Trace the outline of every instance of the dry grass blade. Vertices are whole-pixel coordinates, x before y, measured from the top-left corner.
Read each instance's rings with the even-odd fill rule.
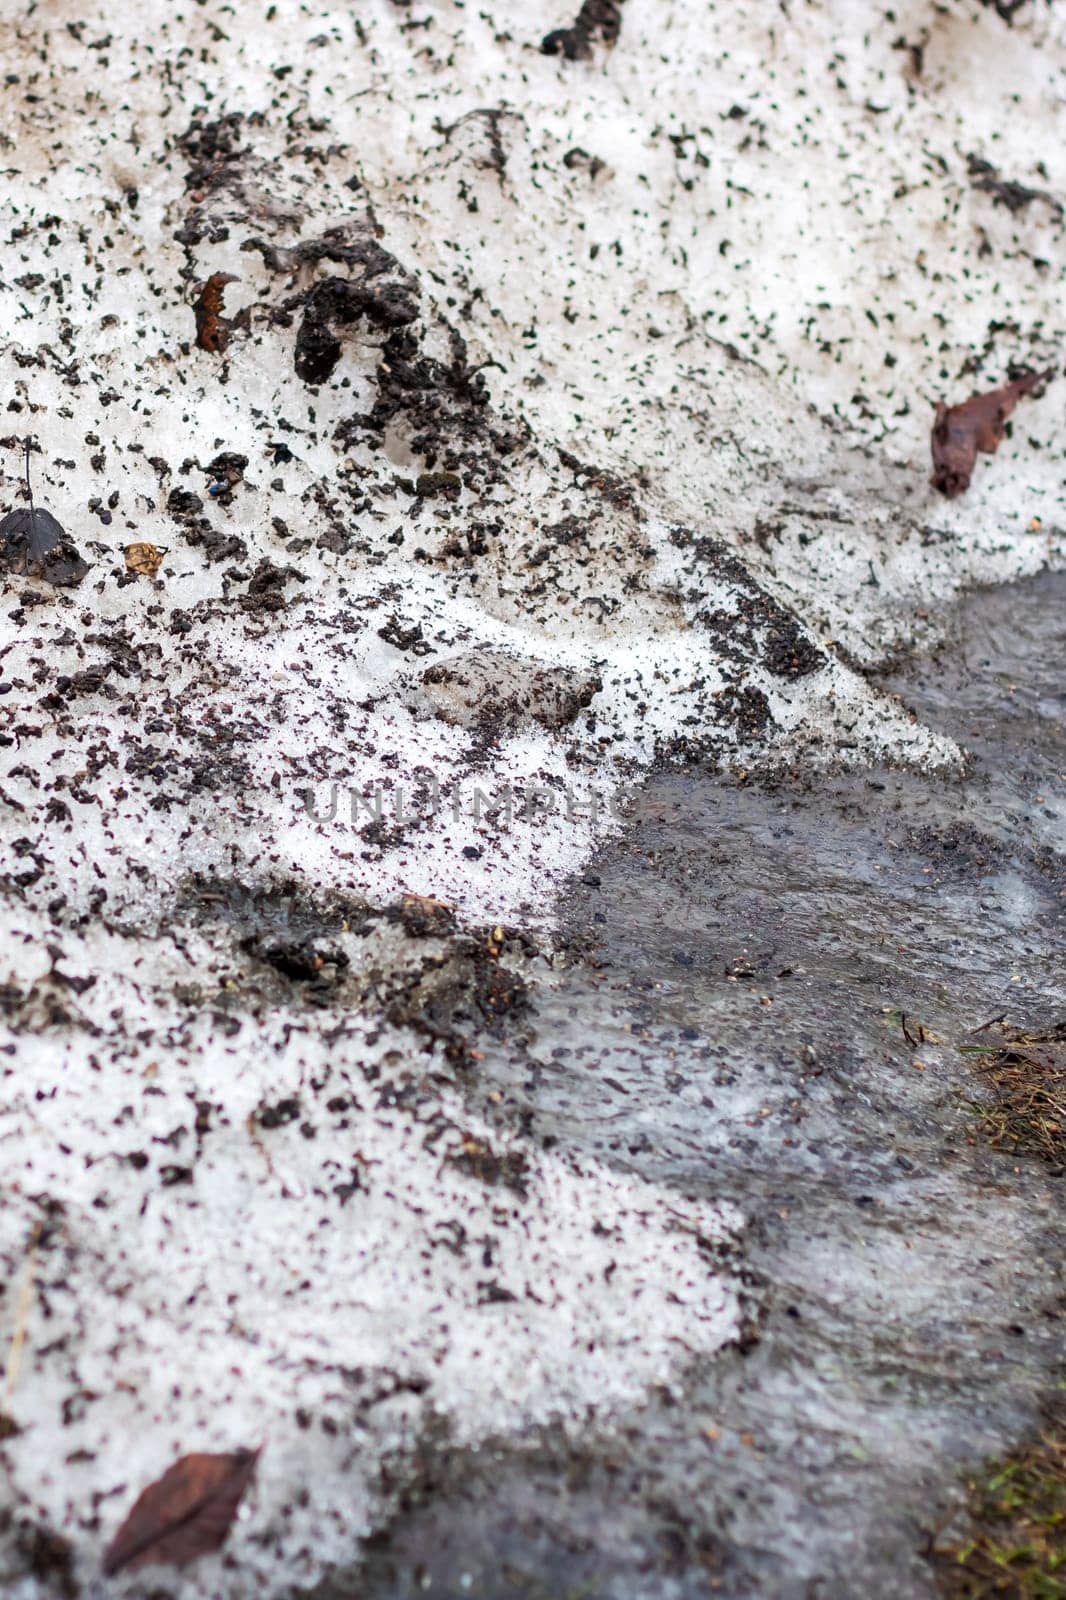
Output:
[[[33,1299],[37,1252],[43,1226],[38,1222],[33,1228],[21,1277],[16,1305],[14,1327],[6,1364],[3,1409],[0,1413],[0,1439],[18,1430],[11,1416],[11,1406],[18,1379],[31,1306]]]

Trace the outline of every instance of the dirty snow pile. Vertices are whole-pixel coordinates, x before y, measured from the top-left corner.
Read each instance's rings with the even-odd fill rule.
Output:
[[[522,1441],[539,1424],[589,1429],[738,1335],[742,1315],[731,1255],[740,1219],[485,1127],[464,1106],[479,1027],[503,1028],[548,946],[553,896],[617,820],[614,796],[661,756],[732,764],[888,760],[955,767],[960,753],[862,675],[908,642],[931,638],[953,593],[1063,560],[1062,380],[1018,407],[1011,435],[951,503],[928,486],[932,406],[1062,360],[1066,20],[1039,0],[1005,18],[977,0],[895,5],[625,0],[619,37],[566,57],[540,48],[575,12],[446,0],[351,5],[9,0],[0,21],[2,512],[20,506],[27,438],[35,498],[66,530],[61,560],[34,568],[0,549],[0,816],[3,820],[2,1317],[11,1355],[2,1409],[0,1555],[11,1583],[46,1529],[72,1575],[85,1580],[135,1493],[185,1450],[267,1444],[246,1518],[187,1593],[276,1593],[354,1558],[432,1442]]]

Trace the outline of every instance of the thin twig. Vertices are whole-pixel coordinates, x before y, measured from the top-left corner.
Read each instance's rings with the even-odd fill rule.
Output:
[[[30,470],[31,439],[27,436],[25,443],[25,476],[27,492],[30,507],[31,529],[34,521],[34,506],[31,483]]]

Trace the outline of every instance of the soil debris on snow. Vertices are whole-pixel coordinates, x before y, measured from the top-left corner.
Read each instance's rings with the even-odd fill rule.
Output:
[[[683,1413],[692,1382],[743,1336],[744,1223],[712,1169],[683,1184],[651,1164],[652,1124],[583,1154],[576,1133],[542,1138],[536,1105],[493,1101],[487,1059],[537,1028],[536,991],[556,972],[555,897],[620,822],[615,796],[672,757],[750,772],[877,762],[961,774],[959,739],[880,691],[867,671],[937,627],[950,596],[1061,561],[1061,418],[1042,406],[961,504],[935,500],[926,481],[927,405],[970,375],[1056,361],[1055,208],[974,187],[957,130],[1022,188],[1066,194],[1058,80],[1066,39],[1055,11],[1031,6],[1009,31],[982,7],[906,4],[895,22],[843,37],[824,7],[626,5],[559,6],[535,31],[473,6],[237,7],[230,21],[155,0],[114,0],[99,27],[73,0],[55,0],[0,27],[7,234],[0,297],[8,425],[38,435],[40,493],[71,528],[87,506],[112,539],[53,546],[85,582],[69,593],[55,563],[5,570],[0,673],[0,895],[9,932],[0,973],[0,1142],[19,1178],[0,1209],[0,1276],[13,1283],[40,1206],[63,1208],[41,1249],[20,1377],[1,1432],[0,1581],[62,1588],[92,1572],[127,1495],[184,1452],[270,1437],[223,1559],[205,1554],[183,1593],[279,1598],[346,1564],[399,1510],[440,1444],[471,1458],[558,1430],[601,1471],[618,1421],[649,1403]],[[700,1554],[670,1497],[641,1527],[675,1553]],[[920,79],[893,42],[923,37]],[[693,1099],[686,1124],[702,1141],[709,1107]],[[645,1116],[655,1062],[628,1101]]]
[[[1008,25],[1012,25],[1014,17],[1029,4],[1031,0],[981,0],[981,4],[995,11]]]
[[[1064,209],[1061,202],[1045,190],[1031,187],[1014,180],[1003,178],[994,166],[986,160],[971,153],[966,163],[974,189],[992,196],[993,205],[1005,207],[1012,215],[1022,212],[1034,202],[1043,202],[1058,220],[1062,221]]]
[[[532,722],[548,729],[559,729],[572,723],[592,702],[603,684],[593,671],[578,672],[548,667],[534,660],[520,660],[500,652],[487,651],[437,662],[422,672],[412,697],[413,708],[427,710],[449,725],[478,730],[482,736],[501,738]]]
[[[594,41],[610,46],[617,42],[621,31],[622,15],[621,8],[622,0],[584,0],[579,12],[572,26],[551,31],[542,39],[541,52],[547,55],[562,55],[569,61],[586,60],[592,56]]]

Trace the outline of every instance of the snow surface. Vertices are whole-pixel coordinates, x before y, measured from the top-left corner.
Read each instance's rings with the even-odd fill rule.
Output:
[[[858,670],[934,633],[951,594],[1063,559],[1062,380],[1017,411],[1011,437],[950,505],[927,485],[932,404],[1001,382],[1011,363],[1055,367],[1061,355],[1066,21],[1036,0],[1010,26],[976,0],[895,5],[627,0],[619,44],[580,64],[541,55],[538,40],[568,9],[423,0],[352,5],[6,0],[0,23],[2,210],[3,509],[18,503],[22,439],[36,437],[35,490],[94,567],[77,591],[7,574],[0,603],[5,921],[3,1090],[5,1326],[11,1337],[32,1227],[47,1219],[3,1461],[18,1514],[64,1532],[87,1575],[136,1492],[183,1450],[267,1442],[249,1516],[196,1592],[271,1593],[351,1557],[359,1536],[382,1523],[426,1438],[517,1439],[548,1420],[582,1430],[737,1334],[739,1297],[729,1264],[699,1242],[736,1236],[737,1216],[529,1146],[525,1195],[458,1174],[443,1153],[490,1137],[464,1109],[460,1080],[375,1001],[375,983],[423,960],[398,933],[350,934],[330,896],[386,907],[407,891],[446,901],[462,923],[550,924],[554,896],[617,818],[566,813],[564,795],[607,797],[671,751],[729,764],[887,760],[957,767],[959,750],[874,689]],[[349,266],[241,247],[323,241],[329,230],[395,258],[385,277],[417,300],[416,355],[454,366],[434,425],[401,407],[379,427],[360,422],[389,389],[384,329],[356,318],[329,379],[311,386],[294,371],[300,292]],[[282,885],[330,918],[355,973],[325,1010],[254,988],[238,929],[197,923],[187,889],[212,877],[270,895]],[[479,730],[424,715],[417,680],[434,661],[494,652],[600,679],[593,703],[562,727],[532,714]],[[414,787],[427,772],[462,793],[533,785],[561,799],[501,826],[445,808],[410,827],[319,820],[331,788]],[[234,327],[224,352],[197,348],[193,300],[218,272]],[[127,580],[123,547],[141,540],[167,549],[157,579]],[[301,1101],[298,1121],[258,1133],[247,1117],[285,1097]],[[980,181],[990,172],[1046,195],[1013,210]],[[236,483],[210,464],[226,451],[248,458]],[[204,155],[204,128],[230,117],[230,135]],[[419,474],[445,469],[458,480],[420,494]],[[175,489],[203,502],[189,517],[171,514]],[[191,1182],[162,1183],[166,1164],[189,1167]],[[478,367],[489,403],[469,398]]]

